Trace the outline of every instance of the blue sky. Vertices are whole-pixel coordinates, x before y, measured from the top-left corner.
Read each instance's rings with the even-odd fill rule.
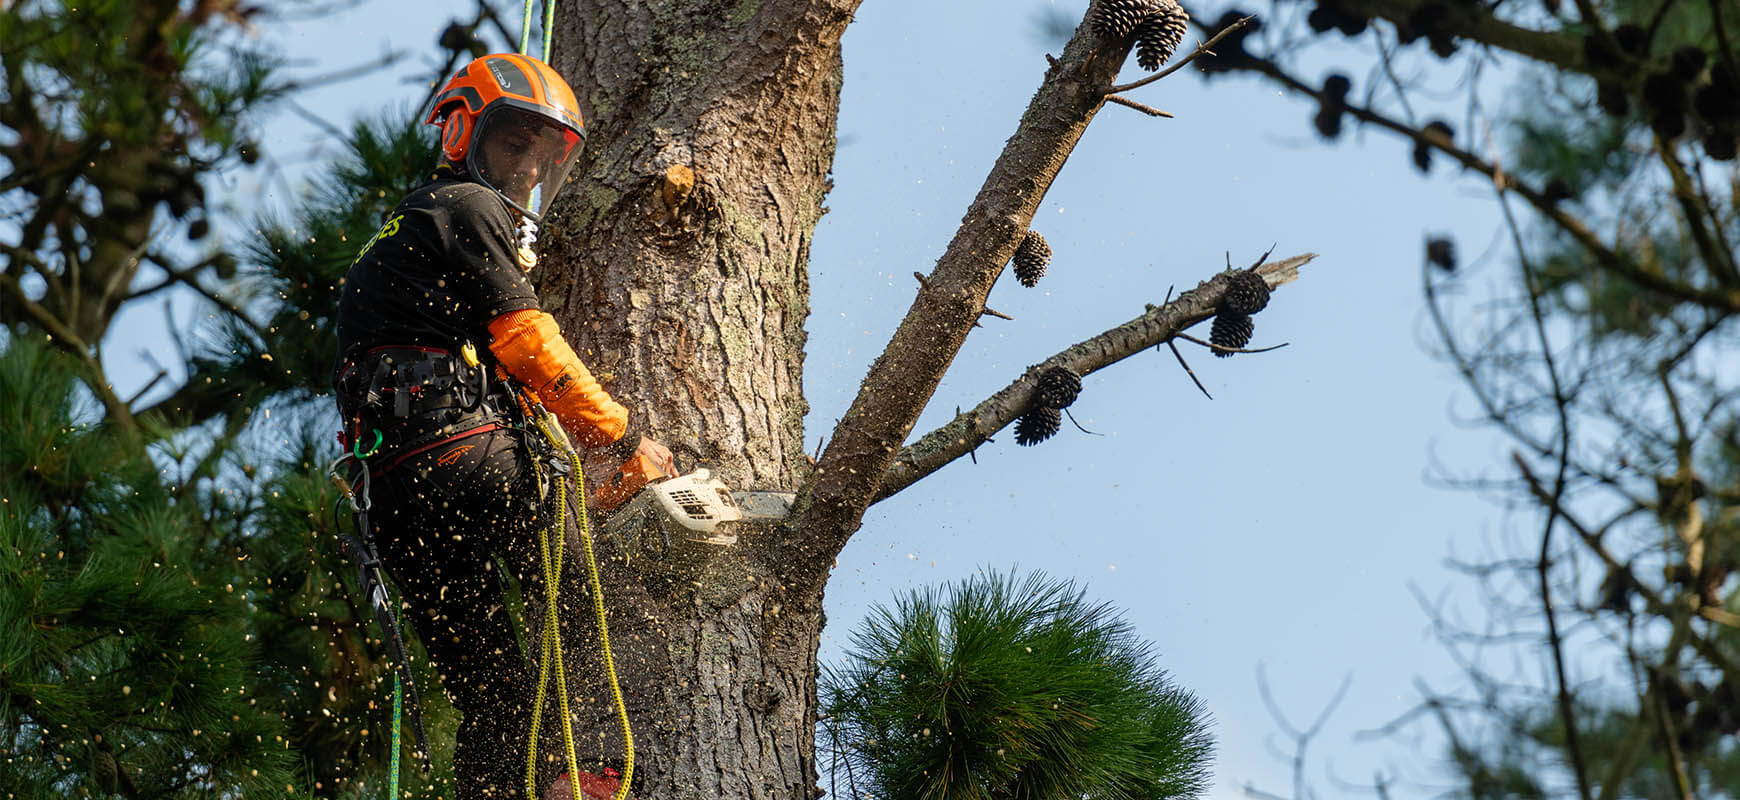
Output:
[[[1091,597],[1121,607],[1179,683],[1201,696],[1214,716],[1219,748],[1211,799],[1242,797],[1247,783],[1281,795],[1291,792],[1290,752],[1258,696],[1256,669],[1262,664],[1278,701],[1297,726],[1307,723],[1349,673],[1354,679],[1346,700],[1313,746],[1309,778],[1326,795],[1343,794],[1331,776],[1365,784],[1381,768],[1424,779],[1440,753],[1434,737],[1411,743],[1354,743],[1354,733],[1382,724],[1416,703],[1415,676],[1447,689],[1458,678],[1408,589],[1462,596],[1442,559],[1483,554],[1508,523],[1499,509],[1476,495],[1434,487],[1426,478],[1438,463],[1466,476],[1502,464],[1508,450],[1487,433],[1456,424],[1471,408],[1448,366],[1434,359],[1420,292],[1422,239],[1429,231],[1455,234],[1466,264],[1487,247],[1501,222],[1488,190],[1443,168],[1429,178],[1414,172],[1404,143],[1353,131],[1325,147],[1308,126],[1314,108],[1245,77],[1205,83],[1183,73],[1135,92],[1134,98],[1178,115],[1167,121],[1109,105],[1094,122],[1034,219],[1056,252],[1048,276],[1033,290],[1005,278],[989,301],[1016,321],[990,320],[973,334],[916,430],[927,431],[1003,386],[1032,363],[1121,322],[1221,269],[1227,256],[1243,266],[1273,244],[1276,255],[1321,254],[1256,320],[1255,346],[1291,342],[1277,353],[1223,359],[1180,345],[1215,400],[1201,396],[1167,351],[1144,354],[1088,377],[1073,413],[1096,437],[1073,429],[1035,448],[1016,447],[1010,434],[871,510],[829,585],[823,660],[834,663],[866,609],[912,588],[960,579],[984,567],[1036,569],[1082,582]],[[913,271],[930,271],[1047,67],[1034,19],[1051,6],[1078,20],[1086,2],[890,1],[865,3],[845,38],[846,75],[833,192],[812,249],[808,446],[831,429],[913,297]],[[403,4],[375,0],[324,19],[262,25],[260,35],[288,52],[298,75],[326,75],[396,49],[409,55],[387,72],[407,104],[422,97],[435,39],[450,17],[470,14],[470,0]],[[338,145],[294,113],[273,117],[265,146],[288,180],[235,175],[236,197],[288,204],[294,180]],[[301,101],[343,128],[358,115],[379,113],[382,79],[326,86]],[[1463,281],[1493,283],[1503,270],[1476,266]],[[126,350],[109,343],[124,385]],[[150,329],[142,316],[116,336]],[[1393,797],[1427,794],[1403,785]]]

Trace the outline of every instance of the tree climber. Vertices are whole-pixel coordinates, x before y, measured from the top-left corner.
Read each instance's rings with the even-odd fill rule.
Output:
[[[521,391],[554,413],[573,440],[586,447],[603,447],[622,460],[644,458],[670,476],[677,473],[670,450],[631,428],[629,412],[602,389],[541,307],[525,271],[533,267],[536,226],[579,156],[585,133],[573,91],[550,66],[524,55],[494,54],[473,61],[448,80],[426,121],[439,126],[443,164],[399,204],[349,268],[339,308],[336,395],[348,437],[369,454],[370,536],[401,591],[413,624],[454,704],[463,715],[452,762],[463,799],[512,797],[524,782],[535,682],[506,610],[494,557],[501,556],[529,597],[544,597],[537,536],[556,497],[545,481],[552,476],[547,443],[526,425]],[[590,602],[578,569],[566,569],[560,590],[564,638],[587,636]],[[549,761],[539,767],[537,786],[550,786],[559,767]],[[581,785],[614,789],[602,767]]]

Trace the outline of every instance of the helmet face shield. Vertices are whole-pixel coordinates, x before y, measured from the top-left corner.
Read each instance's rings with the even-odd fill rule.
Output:
[[[537,220],[546,212],[579,156],[583,139],[579,132],[547,116],[504,104],[497,104],[483,112],[472,137],[467,158],[469,171],[476,180],[494,190],[516,208]]]

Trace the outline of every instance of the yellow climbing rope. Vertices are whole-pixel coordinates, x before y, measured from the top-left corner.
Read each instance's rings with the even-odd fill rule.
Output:
[[[537,745],[552,662],[560,706],[565,752],[573,800],[583,800],[579,779],[558,623],[557,589],[561,573],[569,480],[574,488],[579,538],[582,544],[599,637],[612,700],[616,708],[625,747],[624,769],[613,800],[626,800],[634,770],[634,746],[632,732],[614,666],[598,570],[589,529],[580,458],[557,419],[540,405],[534,405],[530,417],[553,448],[569,463],[571,479],[555,475],[557,511],[550,527],[540,532],[540,553],[546,590],[544,629],[526,769],[526,786],[529,800],[539,800],[536,784]],[[547,0],[543,13],[543,62],[550,60],[555,0]],[[534,1],[526,0],[519,51],[528,55]],[[550,542],[553,533],[555,540],[553,551]]]
[[[546,592],[544,629],[526,770],[526,787],[530,800],[540,800],[536,786],[537,747],[552,662],[560,709],[568,774],[574,800],[583,800],[574,741],[558,623],[558,584],[560,580],[569,479],[556,475],[556,512],[551,526],[540,531],[540,553]],[[584,555],[606,675],[621,728],[625,750],[624,770],[614,800],[626,800],[634,770],[633,736],[615,669],[600,581],[590,533],[583,487],[583,474],[579,456],[555,416],[538,404],[530,415],[545,438],[568,463],[577,507],[577,525]],[[551,536],[556,540],[552,553]]]

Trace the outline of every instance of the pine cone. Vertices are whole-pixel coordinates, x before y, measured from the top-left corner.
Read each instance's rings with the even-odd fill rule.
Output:
[[[103,749],[93,749],[92,774],[100,790],[106,795],[111,795],[119,789],[118,780],[119,764],[111,752]]]
[[[1154,11],[1156,4],[1155,0],[1099,0],[1094,8],[1091,21],[1095,33],[1102,38],[1111,39],[1125,39]]]
[[[1017,420],[1015,436],[1017,444],[1024,446],[1032,446],[1049,438],[1057,433],[1061,426],[1062,417],[1060,411],[1054,408],[1034,407]]]
[[[1162,0],[1151,14],[1137,26],[1135,33],[1138,39],[1138,65],[1149,71],[1156,71],[1171,58],[1186,32],[1189,16],[1181,6],[1171,0]]]
[[[1735,161],[1740,152],[1740,138],[1733,134],[1718,129],[1707,136],[1704,141],[1706,154],[1713,160],[1722,161]]]
[[[1457,267],[1457,259],[1454,241],[1448,237],[1436,236],[1427,238],[1425,246],[1426,259],[1428,263],[1448,273],[1454,272]]]
[[[1250,341],[1254,332],[1254,323],[1248,315],[1230,312],[1222,312],[1215,317],[1211,331],[1210,342],[1221,347],[1236,348],[1244,348]],[[1216,349],[1215,356],[1224,358],[1235,354]]]
[[[1242,270],[1233,274],[1229,280],[1227,289],[1220,302],[1217,311],[1221,313],[1230,313],[1242,315],[1251,315],[1259,312],[1265,308],[1270,298],[1270,289],[1263,277],[1249,270]]]
[[[1454,143],[1454,129],[1444,120],[1433,120],[1427,124],[1421,132],[1421,138],[1416,140],[1413,152],[1413,160],[1417,168],[1423,173],[1430,172],[1433,144],[1449,149]]]
[[[1042,235],[1035,231],[1029,230],[1013,256],[1014,271],[1021,284],[1027,287],[1033,287],[1044,274],[1052,254],[1052,250]]]
[[[1034,394],[1034,405],[1042,407],[1056,409],[1066,408],[1076,400],[1081,390],[1081,381],[1078,375],[1066,367],[1057,366],[1049,369],[1040,375]]]

